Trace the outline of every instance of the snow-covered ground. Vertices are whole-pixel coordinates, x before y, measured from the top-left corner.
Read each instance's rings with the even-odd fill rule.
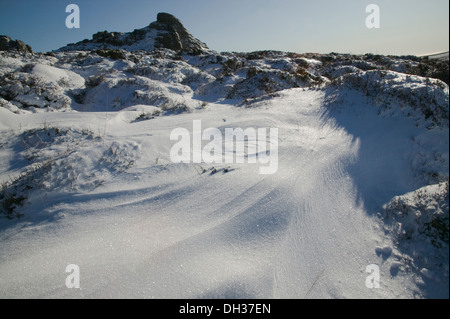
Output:
[[[117,61],[79,52],[70,52],[32,59],[2,57],[0,64],[4,78],[0,114],[0,180],[3,184],[2,210],[13,219],[0,218],[0,297],[25,298],[436,298],[448,298],[448,141],[448,87],[444,82],[375,69],[368,61],[344,67],[335,64],[325,71],[318,59],[270,55],[257,59],[213,53],[173,60],[166,57],[139,56],[141,66],[129,59]],[[169,154],[175,142],[169,139],[173,128],[187,128],[192,134],[194,120],[201,120],[202,128],[278,128],[278,171],[272,175],[259,175],[259,164],[172,164]],[[67,264],[80,266],[81,289],[68,289],[65,284]],[[370,289],[366,285],[369,264],[380,267],[380,288]],[[402,59],[394,67],[402,68]]]

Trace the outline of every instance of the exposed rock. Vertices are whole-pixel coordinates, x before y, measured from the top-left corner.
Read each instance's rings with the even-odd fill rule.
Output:
[[[94,34],[92,40],[84,40],[75,44],[70,44],[59,51],[107,49],[121,49],[129,51],[147,50],[151,50],[159,48],[164,48],[176,51],[187,51],[193,53],[199,53],[208,48],[206,44],[193,37],[189,32],[177,18],[167,13],[159,13],[157,16],[157,21],[153,22],[149,26],[142,29],[137,29],[132,32],[126,33],[105,31]]]
[[[29,53],[33,54],[33,51],[31,47],[23,42],[19,40],[12,40],[10,37],[2,35],[0,37],[0,51],[16,51],[22,53]]]
[[[196,51],[200,51],[205,48],[207,48],[206,44],[196,39],[190,34],[179,20],[175,17],[167,13],[159,13],[157,17],[157,22],[152,23],[149,28],[154,28],[163,31],[167,31],[167,33],[160,33],[156,40],[158,46],[158,44],[162,47],[174,50]]]
[[[119,39],[120,34],[116,32],[112,32],[110,33],[106,31],[102,31],[104,32],[99,32],[93,35],[93,41],[97,43],[104,43],[114,45],[124,45],[125,43]]]

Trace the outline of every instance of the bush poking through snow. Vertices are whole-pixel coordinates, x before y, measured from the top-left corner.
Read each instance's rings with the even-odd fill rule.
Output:
[[[70,108],[71,99],[64,94],[64,89],[59,85],[63,83],[46,83],[39,77],[32,74],[24,73],[11,73],[8,74],[0,80],[0,97],[15,104],[25,109],[33,107],[38,109],[42,108],[46,108],[54,110],[60,110]]]
[[[113,142],[111,146],[105,151],[99,162],[102,167],[108,169],[113,172],[124,172],[134,166],[138,155],[139,147],[136,143],[130,143],[123,145],[116,142]]]
[[[144,113],[146,112],[142,113],[133,121],[132,122],[134,123],[148,120],[155,119],[155,116],[160,116],[158,115],[160,114],[156,115],[158,113]]]
[[[382,226],[394,241],[397,249],[401,254],[397,256],[401,262],[402,269],[411,271],[422,278],[425,283],[431,280],[448,287],[449,233],[449,182],[448,182],[422,188],[414,192],[395,198],[384,207]]]
[[[86,82],[86,87],[89,88],[94,88],[101,84],[101,83],[105,82],[106,78],[104,75],[93,75],[88,78]]]
[[[394,198],[384,209],[385,219],[394,221],[392,230],[399,241],[406,240],[417,240],[421,237],[426,236],[434,246],[441,248],[449,244],[449,181],[436,185],[425,187],[407,195]]]
[[[0,210],[8,219],[19,218],[24,215],[17,211],[21,207],[26,203],[29,193],[34,189],[39,187],[39,181],[42,180],[43,176],[51,167],[51,161],[46,161],[46,162],[33,165],[26,170],[26,171],[15,178],[11,178],[10,181],[3,183],[0,190]]]
[[[5,194],[3,191],[0,195],[0,200],[2,203],[2,208],[4,213],[6,214],[7,218],[11,219],[14,218],[14,215],[19,218],[21,217],[21,214],[15,212],[15,209],[24,205],[25,197],[20,195],[18,196],[15,194]]]
[[[126,60],[127,56],[126,57],[126,52],[122,50],[113,49],[105,50],[99,49],[95,51],[99,56],[112,59],[113,60]]]
[[[449,109],[449,88],[445,83],[439,80],[426,78],[389,71],[371,71],[361,72],[347,74],[336,79],[332,83],[336,88],[345,87],[362,91],[367,96],[372,99],[374,104],[388,109],[391,102],[396,101],[400,103],[402,107],[408,107],[415,111],[420,112],[425,120],[429,120],[437,126],[441,126],[448,127]]]

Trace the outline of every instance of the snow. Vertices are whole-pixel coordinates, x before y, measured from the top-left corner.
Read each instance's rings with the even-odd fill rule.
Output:
[[[18,120],[17,116],[5,108],[1,107],[0,110],[0,130],[8,130],[17,127]]]
[[[60,192],[45,191],[33,193],[23,211],[24,216],[17,224],[2,220],[0,264],[1,281],[0,295],[11,297],[75,298],[79,297],[192,298],[208,297],[231,298],[411,298],[418,293],[411,274],[399,272],[397,276],[390,276],[386,255],[394,248],[379,245],[386,242],[361,200],[355,179],[348,167],[365,159],[359,157],[364,140],[352,135],[332,120],[324,120],[324,93],[297,89],[284,92],[282,96],[254,109],[236,109],[229,105],[212,105],[205,111],[134,123],[124,121],[122,115],[113,116],[105,113],[63,113],[33,114],[22,116],[28,128],[41,126],[44,121],[50,126],[90,129],[98,127],[105,140],[82,143],[76,159],[66,158],[70,166],[52,167],[55,175],[81,171],[77,183],[81,187],[95,171],[104,182],[97,188],[72,192],[60,182],[69,180],[68,176],[47,180],[58,184]],[[257,174],[257,168],[249,164],[233,164],[233,172],[199,175],[193,165],[172,165],[168,156],[170,150],[169,135],[173,127],[191,127],[193,119],[201,119],[205,127],[247,127],[280,127],[280,172],[270,177]],[[111,146],[120,149],[119,160],[132,159],[136,162],[128,171],[102,171],[101,157]],[[365,267],[370,264],[381,264],[383,290],[371,290],[365,287]],[[66,266],[73,263],[81,266],[82,290],[68,290],[64,284]],[[378,180],[368,180],[366,188],[378,187]],[[386,173],[386,182],[396,182],[397,176]],[[118,114],[143,110],[138,106]],[[115,165],[114,158],[107,159]],[[49,190],[57,185],[48,185]]]
[[[0,88],[7,99],[0,100],[0,180],[12,203],[2,198],[2,209],[21,218],[0,218],[0,298],[443,298],[448,298],[448,241],[437,238],[439,228],[427,230],[431,222],[445,220],[445,183],[448,178],[449,151],[448,130],[448,86],[443,82],[391,71],[367,70],[373,64],[366,63],[326,66],[316,58],[301,58],[308,66],[305,83],[297,78],[295,59],[281,53],[267,53],[267,57],[251,60],[242,55],[220,54],[209,51],[200,56],[183,55],[183,61],[173,59],[174,52],[164,51],[149,53],[133,53],[140,61],[116,61],[81,52],[58,53],[56,58],[38,57],[31,61],[8,57],[1,61],[1,69],[14,73]],[[279,161],[277,174],[260,176],[258,164],[173,164],[170,158],[172,129],[185,128],[192,133],[195,120],[201,120],[202,128],[278,128]],[[65,284],[68,264],[79,265],[81,273],[81,289],[68,289]],[[381,289],[370,289],[365,286],[368,265],[379,265]],[[421,102],[430,101],[433,116],[426,118]],[[332,85],[315,81],[329,73]],[[261,73],[248,76],[252,67]]]
[[[77,74],[71,71],[58,68],[47,65],[40,64],[36,64],[33,68],[31,73],[36,75],[42,78],[45,82],[50,83],[57,84],[63,80],[70,88],[80,88],[84,87],[85,83],[84,78]]]

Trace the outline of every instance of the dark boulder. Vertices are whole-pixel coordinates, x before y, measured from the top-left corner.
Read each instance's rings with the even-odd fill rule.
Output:
[[[11,52],[13,51],[23,53],[29,53],[33,54],[33,51],[31,47],[23,42],[19,40],[13,40],[9,37],[8,36],[0,35],[0,51],[7,51]]]

